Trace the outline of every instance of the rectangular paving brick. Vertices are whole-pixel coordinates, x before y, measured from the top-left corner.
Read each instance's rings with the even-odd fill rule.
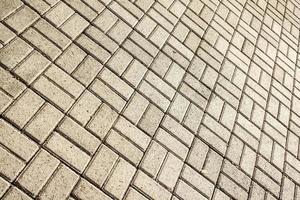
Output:
[[[77,170],[81,172],[82,172],[88,163],[90,159],[90,158],[87,154],[72,143],[68,140],[56,132],[53,132],[53,134],[51,138],[47,142],[46,147],[56,154],[58,156]]]
[[[30,161],[29,160],[34,154],[37,151],[38,145],[23,134],[22,133],[7,122],[2,119],[0,121],[0,128],[1,126],[0,133],[0,143],[4,146],[8,148],[22,159],[26,161]]]
[[[96,200],[120,199],[133,200],[138,199],[199,200],[203,199],[222,200],[254,200],[297,199],[300,195],[300,161],[299,157],[300,129],[300,84],[299,15],[300,3],[296,0],[276,1],[252,0],[130,0],[0,0],[0,199],[39,199]]]
[[[152,198],[157,199],[170,199],[171,195],[171,193],[169,192],[152,179],[144,173],[142,171],[138,171],[137,175],[133,183],[133,184],[141,190]]]
[[[17,182],[28,191],[34,195],[35,197],[38,193],[46,183],[52,174],[58,166],[59,162],[57,159],[47,152],[43,150],[42,149],[30,164],[28,168],[24,171],[20,177]]]

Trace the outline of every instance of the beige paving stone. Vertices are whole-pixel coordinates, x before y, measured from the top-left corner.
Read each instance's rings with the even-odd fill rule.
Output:
[[[59,26],[69,18],[74,12],[68,5],[62,2],[59,2],[44,16],[57,26]]]
[[[66,136],[76,143],[81,147],[91,154],[93,154],[97,148],[100,144],[100,141],[94,136],[82,127],[77,123],[71,119],[66,117],[66,118],[63,119],[61,123],[57,128],[57,130],[61,132]]]
[[[42,51],[42,52],[52,60],[53,60],[59,56],[60,53],[61,55],[61,50],[52,43],[46,38],[38,32],[32,28],[30,28],[23,33],[23,37],[27,39],[29,41],[36,47]]]
[[[16,31],[19,33],[21,32],[28,27],[36,20],[37,20],[39,16],[37,13],[27,6],[24,6],[19,10],[8,18],[5,22]]]
[[[71,42],[71,40],[64,35],[64,34],[49,23],[45,20],[41,19],[33,26],[36,28],[42,33],[45,35],[52,41],[62,49],[65,49]]]
[[[0,121],[0,143],[11,150],[13,152],[21,158],[27,161],[32,157],[37,150],[38,147],[35,142],[34,142],[21,133],[15,128],[7,122],[2,119]]]
[[[139,123],[139,127],[147,133],[152,136],[154,135],[163,117],[163,112],[160,110],[155,106],[151,104],[150,103],[149,107],[141,119]]]
[[[141,159],[143,155],[143,152],[130,142],[126,139],[120,135],[120,134],[113,130],[111,130],[106,140],[107,143],[120,153],[126,157],[135,165],[137,165]]]
[[[170,103],[170,101],[157,90],[147,82],[143,80],[140,86],[139,91],[146,96],[158,106],[165,111],[166,111]]]
[[[104,139],[106,135],[112,126],[114,122],[117,118],[117,112],[116,112],[107,105],[104,103],[103,103],[93,117],[88,125],[87,124],[88,129],[89,129],[95,133],[100,139]]]
[[[92,180],[95,184],[101,187],[102,187],[105,181],[108,177],[113,168],[117,161],[118,157],[118,155],[105,145],[101,145],[99,149],[95,155],[94,158],[85,173],[85,176]]]
[[[74,73],[73,72],[73,77],[75,78],[85,86],[88,86],[93,80],[99,72],[103,67],[103,65],[101,64],[96,60],[90,56],[87,56],[83,61],[78,67]]]
[[[22,94],[20,98],[6,111],[4,115],[14,123],[18,126],[22,128],[38,110],[41,107],[44,102],[44,100],[38,95],[31,90],[26,90],[24,94]],[[30,106],[26,106],[29,105],[30,103]]]
[[[62,165],[58,169],[55,174],[48,183],[44,190],[40,193],[38,198],[43,199],[63,199],[67,197],[68,197],[76,183],[79,179],[79,176],[74,172],[66,166]]]
[[[128,200],[141,199],[139,200],[144,200],[148,199],[136,190],[131,187],[130,187],[128,191],[127,195],[125,199]]]
[[[76,13],[68,19],[61,27],[62,31],[66,33],[67,35],[73,39],[74,39],[80,34],[84,31],[84,30],[89,24],[86,20]]]
[[[51,62],[37,51],[33,51],[33,53],[19,66],[14,70],[14,72],[29,84],[31,84],[47,67],[50,63]]]
[[[22,1],[18,0],[12,0],[14,1],[6,0],[2,0],[1,3],[2,4],[0,12],[1,13],[0,18],[1,21],[6,17],[13,12],[18,8],[23,5]]]
[[[164,162],[161,170],[158,177],[158,180],[165,185],[170,189],[173,190],[174,188],[182,168],[183,164],[183,163],[180,159],[173,155],[169,153],[166,158]],[[170,176],[170,173],[172,173],[172,176]]]
[[[122,76],[125,79],[134,86],[137,87],[138,85],[141,81],[145,74],[147,70],[147,69],[143,64],[136,60],[135,59],[132,63],[124,73]]]
[[[120,75],[124,72],[127,66],[129,65],[133,58],[131,55],[122,49],[119,49],[111,58],[108,62],[107,64],[111,70]]]
[[[74,0],[67,0],[66,3],[75,10],[77,11],[85,17],[90,21],[94,19],[97,15],[96,12],[83,2],[82,1]]]
[[[56,132],[55,133],[54,131],[52,136],[47,143],[46,146],[48,148],[58,156],[77,170],[81,172],[82,172],[88,163],[90,159],[90,157],[84,152],[68,140]]]
[[[242,199],[253,200],[298,199],[300,195],[300,163],[299,158],[300,126],[300,97],[299,2],[294,0],[279,1],[249,0],[130,0],[0,0],[0,199],[66,199],[70,200],[111,199],[164,199],[173,200],[208,199],[217,200]]]
[[[5,45],[6,44],[10,41],[16,36],[14,32],[12,31],[2,23],[0,23],[0,31],[1,29],[0,39],[1,43]]]
[[[177,155],[183,159],[185,159],[187,155],[188,151],[188,147],[186,146],[174,137],[167,132],[162,129],[159,129],[155,137],[158,141],[164,145],[172,151]]]
[[[171,193],[169,192],[156,182],[144,173],[142,171],[138,171],[137,174],[137,175],[133,183],[133,184],[149,196],[154,199],[170,199],[171,195]]]
[[[31,136],[35,138],[40,143],[44,142],[45,140],[50,134],[56,126],[63,116],[63,113],[50,104],[46,102],[38,112],[26,126],[24,130]]]
[[[25,193],[21,190],[16,187],[11,187],[7,193],[4,197],[3,199],[8,200],[30,200],[33,198],[31,198]]]
[[[86,36],[84,35],[80,35],[76,40],[81,47],[85,50],[87,51],[92,55],[96,57],[99,61],[103,63],[107,61],[110,56],[109,52],[103,48]]]
[[[10,185],[9,184],[9,183],[2,178],[0,178],[0,196],[2,197],[5,192],[6,192]]]
[[[0,148],[0,153],[1,151],[0,158],[1,162],[0,169],[0,173],[7,177],[9,181],[13,181],[24,167],[25,165],[25,163],[21,160],[12,154],[10,153],[5,149],[4,148]],[[3,191],[4,191],[5,185],[3,181],[3,184],[1,188],[3,187]]]
[[[175,193],[181,197],[181,198],[186,199],[196,200],[197,199],[202,200],[206,199],[202,194],[198,192],[194,189],[188,185],[188,184],[181,180],[180,180],[177,187],[175,191]]]
[[[119,199],[121,199],[124,195],[136,170],[135,167],[124,160],[122,159],[120,159],[118,163],[116,165],[112,174],[108,179],[104,187],[105,190],[112,194]]]
[[[99,99],[89,91],[85,91],[71,109],[69,113],[73,117],[77,120],[83,125],[87,124],[87,123],[92,117],[101,104],[102,103],[100,99]]]
[[[68,73],[70,73],[74,71],[77,66],[81,63],[86,56],[87,54],[79,47],[76,44],[72,43],[63,53],[56,61],[56,64],[66,71]]]
[[[84,88],[81,84],[71,77],[70,76],[55,65],[51,65],[45,72],[44,75],[51,79],[54,82],[72,95],[73,97],[78,98],[84,89]]]
[[[117,49],[118,45],[111,39],[107,36],[101,31],[95,27],[94,26],[90,26],[85,32],[86,34],[98,42],[98,44],[102,44],[100,45],[102,46],[111,53],[112,53]]]
[[[120,94],[121,94],[127,101],[133,92],[133,90],[131,87],[109,70],[106,68],[104,68],[101,72],[98,77],[104,81],[105,83],[109,85]]]
[[[59,162],[58,160],[47,152],[43,150],[41,150],[30,164],[28,168],[24,171],[18,179],[17,182],[19,184],[32,194],[35,197],[38,193],[46,183],[47,181],[58,166]]]
[[[95,199],[96,200],[108,200],[112,199],[100,190],[98,189],[90,183],[84,179],[81,179],[79,183],[73,191],[72,194],[74,194],[74,196],[83,200]]]
[[[0,92],[0,113],[2,113],[7,107],[11,102],[12,100],[8,95],[1,91]]]
[[[122,98],[105,84],[101,81],[97,79],[93,84],[91,87],[91,90],[95,92],[98,95],[104,100],[111,105],[120,112],[122,110],[126,103],[126,101]]]
[[[202,192],[210,198],[211,198],[213,193],[214,187],[215,186],[204,177],[198,173],[190,167],[186,165],[184,168],[182,175],[182,179],[183,178],[190,183],[200,191]]]
[[[160,169],[161,165],[162,165],[167,154],[167,150],[161,146],[161,145],[154,141],[150,144],[150,146],[143,159],[141,166],[144,170],[148,172],[152,177],[156,177]]]
[[[129,122],[129,121],[122,117],[120,117],[117,121],[114,126],[114,128],[120,132],[129,139],[137,145],[144,151],[146,150],[150,141],[150,137],[143,132],[141,130],[134,126],[135,125]]]
[[[43,14],[48,10],[50,9],[50,5],[49,5],[45,2],[41,0],[31,1],[33,0],[26,0],[26,2],[36,10],[38,10],[36,11],[40,14]]]
[[[13,68],[29,54],[33,49],[30,45],[20,38],[18,37],[10,43],[2,49],[1,48],[0,55],[0,62],[8,68],[11,69]]]
[[[49,81],[46,77],[42,76],[33,84],[33,87],[55,104],[65,111],[71,107],[71,105],[74,101],[71,96],[66,93],[59,88],[53,83]]]
[[[138,93],[134,93],[132,98],[128,104],[128,105],[124,111],[124,116],[128,118],[129,120],[135,124],[139,121],[146,110],[149,104],[149,101],[141,95]]]

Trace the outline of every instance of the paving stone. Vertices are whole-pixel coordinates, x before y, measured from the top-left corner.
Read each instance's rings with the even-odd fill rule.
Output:
[[[100,145],[100,141],[94,136],[82,127],[77,123],[71,119],[69,118],[64,118],[60,125],[57,128],[57,130],[61,132],[66,136],[76,143],[81,147],[91,154],[93,154],[96,150],[99,145]]]
[[[1,198],[3,195],[9,187],[9,183],[2,178],[0,178],[0,194]]]
[[[171,195],[171,193],[169,192],[152,179],[144,173],[142,171],[138,171],[137,175],[133,183],[133,184],[149,196],[154,199],[170,199]]]
[[[75,69],[82,61],[86,56],[86,53],[80,48],[75,44],[73,42],[64,52],[56,61],[57,66],[58,65],[67,72],[70,73],[74,71]]]
[[[59,122],[63,116],[63,113],[50,104],[49,103],[45,103],[42,107],[32,119],[26,126],[24,130],[31,136],[33,137],[40,143],[44,142],[45,140],[50,134]]]
[[[1,1],[2,7],[1,5],[1,10],[0,14],[1,12],[0,19],[1,21],[6,17],[13,12],[18,8],[24,4],[19,0],[12,0],[14,1],[7,0],[3,0]]]
[[[19,33],[21,32],[29,26],[36,20],[38,19],[39,15],[27,6],[24,6],[19,10],[8,18],[5,22],[16,31]]]
[[[92,84],[91,89],[93,91],[116,109],[120,112],[122,110],[126,103],[126,101],[110,88],[104,83],[98,79]]]
[[[100,190],[98,189],[90,183],[84,179],[81,179],[78,185],[72,193],[73,193],[75,197],[85,200],[91,199],[100,200],[108,200],[112,199]]]
[[[49,81],[46,77],[42,76],[33,84],[33,87],[45,96],[51,100],[49,101],[51,101],[65,111],[69,108],[71,107],[71,105],[74,101],[71,96],[63,91],[59,88],[53,83]]]
[[[56,46],[52,43],[45,37],[38,32],[32,28],[29,29],[23,33],[23,37],[29,41],[37,48],[40,50],[48,57],[52,60],[53,60],[59,56],[60,53],[61,55],[61,50]]]
[[[70,115],[80,122],[83,125],[87,124],[90,120],[98,108],[101,104],[102,103],[100,99],[99,99],[89,91],[85,91],[71,109],[70,111]]]
[[[10,200],[16,199],[17,200],[28,200],[33,199],[31,198],[25,193],[21,191],[23,190],[21,190],[16,187],[11,187],[11,188],[4,197],[3,199]]]
[[[104,187],[105,190],[112,194],[119,199],[121,199],[124,195],[136,170],[135,167],[130,164],[124,160],[122,159],[121,158],[114,169],[113,173],[108,179]]]
[[[23,127],[38,110],[40,108],[44,101],[43,99],[31,90],[26,90],[24,94],[16,101],[16,103],[11,106],[4,115],[19,127]],[[29,104],[31,104],[31,106],[25,106]]]
[[[109,52],[100,46],[92,40],[86,36],[84,35],[80,35],[77,39],[78,44],[85,50],[89,52],[92,55],[96,57],[99,61],[103,63],[107,61],[110,56]]]
[[[68,38],[61,32],[45,20],[41,19],[34,25],[39,31],[45,35],[52,41],[62,49],[65,49],[71,42],[72,41]]]
[[[118,157],[118,155],[105,145],[101,145],[94,158],[85,173],[86,176],[93,181],[96,185],[103,186],[104,182],[108,178],[109,174],[113,169],[113,168],[117,161]]]
[[[11,69],[13,68],[29,54],[33,49],[32,47],[23,40],[20,38],[18,37],[10,43],[2,49],[1,48],[0,57],[0,62],[8,68]]]
[[[3,45],[4,45],[8,43],[10,41],[16,36],[14,32],[12,31],[2,23],[0,23],[0,31],[1,29],[0,40]]]
[[[47,67],[50,63],[51,62],[37,51],[35,51],[31,54],[30,54],[28,58],[19,66],[14,70],[15,73],[23,79],[26,83],[31,84]]]
[[[232,0],[131,0],[0,0],[0,199],[100,199],[166,199],[170,200],[203,199],[221,200],[238,199],[257,200],[298,199],[300,195],[300,163],[299,158],[300,124],[299,15],[300,4],[296,1]]]
[[[73,39],[75,39],[78,35],[82,33],[83,31],[89,24],[86,20],[76,13],[68,19],[61,27],[62,31],[66,33],[67,35]]]
[[[64,160],[72,166],[77,170],[81,172],[83,171],[90,159],[90,157],[84,152],[68,140],[56,132],[54,132],[52,136],[47,143],[46,146],[48,148],[52,151],[62,159]]]
[[[21,133],[15,128],[7,122],[2,119],[0,121],[0,128],[1,126],[0,133],[0,143],[4,146],[8,148],[17,155],[24,160],[27,161],[32,157],[37,150],[38,147],[35,142],[34,142]]]
[[[118,115],[117,114],[115,111],[105,104],[103,103],[93,117],[88,125],[87,124],[88,129],[89,129],[95,133],[96,135],[102,139],[104,139],[106,135],[112,126]]]
[[[168,154],[163,164],[162,168],[158,177],[158,180],[168,187],[169,189],[173,190],[174,188],[182,168],[183,164],[183,163],[180,159],[175,156],[171,154]],[[172,173],[172,176],[170,176],[170,173]]]
[[[129,139],[137,145],[144,151],[146,150],[148,145],[150,141],[150,137],[143,132],[141,130],[134,126],[135,125],[129,122],[129,121],[122,117],[120,117],[117,121],[114,126],[114,128],[120,132]]]
[[[41,150],[31,163],[27,169],[21,174],[20,178],[18,178],[17,182],[28,191],[35,196],[38,194],[38,193],[46,183],[47,181],[58,166],[59,162],[58,160],[47,152],[43,150]]]
[[[0,153],[1,151],[0,158],[1,162],[0,171],[9,181],[13,181],[17,176],[25,165],[21,160],[12,154],[7,151],[6,149],[2,148],[0,148]],[[3,180],[1,186],[3,187],[2,192],[4,191],[6,187],[4,186],[6,185],[3,181],[5,180]]]
[[[120,153],[126,157],[135,165],[137,165],[141,159],[143,155],[143,152],[134,145],[124,137],[122,136],[117,132],[113,130],[111,130],[106,140],[107,143]]]
[[[90,56],[87,56],[83,61],[78,67],[74,73],[73,72],[73,77],[75,78],[85,86],[88,86],[94,79],[101,69],[102,69],[103,65],[96,60]]]
[[[63,165],[57,170],[57,171],[55,175],[53,176],[51,180],[47,185],[44,190],[40,193],[38,198],[43,199],[61,199],[65,198],[69,195],[79,178],[77,174],[67,167]]]
[[[181,198],[186,199],[196,200],[197,199],[202,200],[206,199],[202,194],[198,192],[194,189],[188,185],[188,184],[181,180],[180,180],[177,187],[175,191],[175,193],[181,197]]]
[[[59,26],[69,18],[74,12],[69,6],[62,2],[60,2],[58,3],[44,16],[57,26]]]

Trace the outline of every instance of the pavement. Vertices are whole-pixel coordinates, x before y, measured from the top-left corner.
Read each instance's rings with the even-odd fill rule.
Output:
[[[150,199],[161,200],[200,200],[204,199],[221,200],[271,200],[276,199],[289,200],[300,199],[300,45],[299,41],[300,19],[300,2],[295,0],[0,0],[0,199],[11,200],[64,200],[107,200],[111,199],[140,200]]]

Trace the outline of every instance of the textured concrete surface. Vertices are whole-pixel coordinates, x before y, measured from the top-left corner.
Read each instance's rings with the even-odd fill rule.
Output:
[[[200,200],[204,199],[223,200],[232,199],[243,200],[300,199],[300,53],[299,49],[300,1],[294,0],[0,0],[0,199],[11,200],[45,199],[54,200],[102,200],[115,199],[138,200],[152,199],[159,200]]]

